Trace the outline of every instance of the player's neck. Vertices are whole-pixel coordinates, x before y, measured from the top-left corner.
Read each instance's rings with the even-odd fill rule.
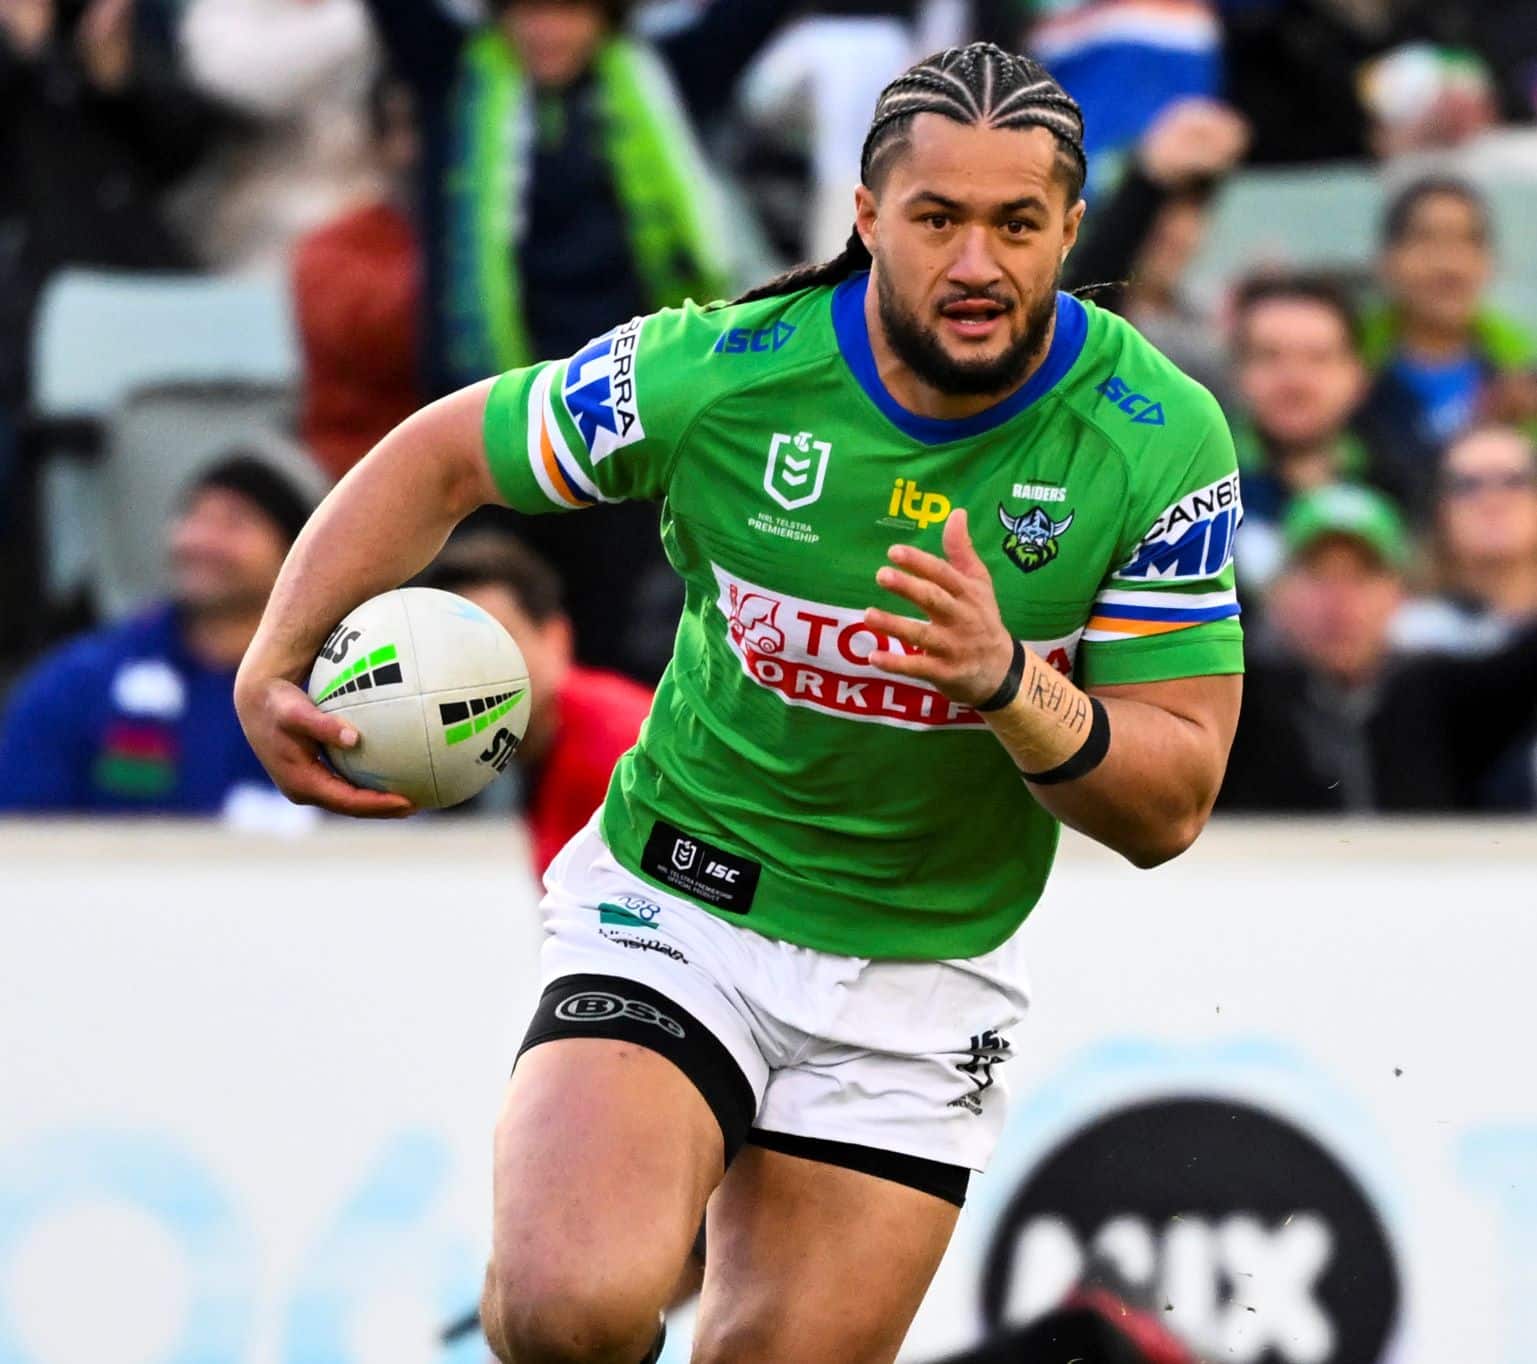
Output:
[[[947,420],[966,419],[997,405],[1026,384],[1050,354],[1056,326],[1055,314],[1050,319],[1039,349],[1017,382],[1005,389],[985,394],[957,394],[938,389],[925,382],[896,354],[887,337],[879,312],[877,290],[872,284],[865,296],[865,321],[879,378],[892,398],[905,409],[918,416]]]

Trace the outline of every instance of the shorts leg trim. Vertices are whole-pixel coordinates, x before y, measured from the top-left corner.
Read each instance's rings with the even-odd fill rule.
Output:
[[[559,977],[546,987],[518,1055],[541,1043],[567,1038],[604,1038],[631,1043],[660,1054],[685,1074],[708,1104],[721,1129],[727,1166],[745,1142],[757,1104],[751,1084],[728,1048],[708,1028],[674,1000],[644,984],[628,978],[597,974],[575,974]]]
[[[857,1144],[771,1131],[753,1127],[747,1138],[750,1144],[784,1154],[852,1170],[900,1184],[937,1197],[958,1207],[964,1206],[971,1171],[966,1167]]]

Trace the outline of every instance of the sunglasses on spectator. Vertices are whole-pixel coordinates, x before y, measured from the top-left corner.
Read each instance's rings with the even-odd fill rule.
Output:
[[[1442,479],[1441,488],[1443,495],[1453,498],[1471,497],[1485,491],[1516,492],[1527,492],[1537,489],[1537,471],[1507,471],[1480,475],[1474,474],[1451,474]]]

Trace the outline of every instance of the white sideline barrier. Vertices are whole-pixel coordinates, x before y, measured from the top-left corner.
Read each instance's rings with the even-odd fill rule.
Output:
[[[1035,1007],[1006,1066],[1016,1106],[994,1169],[979,1180],[902,1358],[919,1364],[965,1349],[1052,1300],[1091,1241],[1137,1277],[1213,1360],[1281,1364],[1528,1364],[1537,1357],[1537,1086],[1529,1053],[1537,1022],[1537,832],[1525,824],[1369,826],[1219,826],[1190,855],[1154,873],[1138,873],[1080,839],[1068,840],[1047,897],[1029,924]],[[0,1364],[419,1364],[484,1358],[435,1344],[435,1328],[474,1302],[488,1230],[489,1137],[504,1077],[532,1002],[538,934],[521,842],[503,829],[330,826],[309,840],[263,840],[186,826],[0,826]],[[684,1321],[667,1359],[687,1357]]]

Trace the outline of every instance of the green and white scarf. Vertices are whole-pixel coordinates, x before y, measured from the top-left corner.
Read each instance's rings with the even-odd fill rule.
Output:
[[[538,359],[527,331],[515,254],[526,225],[527,180],[533,136],[533,92],[513,49],[496,29],[486,29],[466,42],[452,109],[452,150],[447,182],[446,263],[450,291],[447,341],[450,370],[466,380],[530,364]],[[651,308],[718,299],[727,289],[719,243],[725,240],[715,212],[715,188],[672,82],[658,58],[642,44],[614,37],[600,48],[595,61],[604,157],[610,166],[635,265]]]

